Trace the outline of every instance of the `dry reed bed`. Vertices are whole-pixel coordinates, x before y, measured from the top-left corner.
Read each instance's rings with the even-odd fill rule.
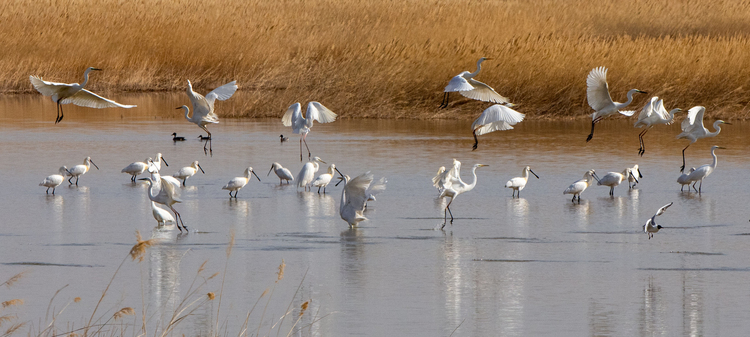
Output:
[[[222,104],[219,113],[225,116],[280,116],[288,105],[298,101],[319,100],[343,116],[383,118],[467,118],[477,115],[488,103],[466,102],[441,111],[437,109],[446,82],[462,70],[471,70],[480,56],[490,57],[478,78],[519,104],[518,110],[539,117],[581,116],[591,112],[585,101],[585,79],[589,70],[602,64],[610,68],[609,80],[614,100],[624,101],[624,93],[633,86],[664,98],[668,108],[705,105],[711,115],[727,118],[747,118],[750,71],[750,4],[742,1],[721,2],[536,0],[522,1],[442,1],[438,0],[382,1],[309,0],[305,1],[221,0],[209,1],[17,0],[0,3],[0,37],[5,45],[0,65],[0,92],[32,92],[27,76],[35,73],[53,81],[81,82],[81,72],[89,65],[106,69],[94,77],[89,87],[102,92],[125,91],[183,90],[190,78],[202,92],[236,78],[242,90],[237,97]],[[635,100],[638,107],[649,98],[643,95]]]

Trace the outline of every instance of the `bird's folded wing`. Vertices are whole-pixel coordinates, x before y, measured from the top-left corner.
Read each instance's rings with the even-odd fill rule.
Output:
[[[587,100],[590,107],[596,111],[598,111],[612,104],[613,102],[610,95],[606,78],[607,69],[604,67],[599,67],[593,69],[589,74],[587,78]]]
[[[461,75],[457,75],[451,79],[446,87],[445,86],[444,92],[469,91],[475,88]]]
[[[236,81],[232,81],[215,89],[209,93],[205,96],[206,100],[211,104],[217,99],[222,101],[227,99],[231,97],[235,93],[238,88]]]
[[[469,79],[469,83],[475,88],[468,91],[460,91],[459,93],[464,96],[468,98],[487,102],[496,103],[508,103],[509,99],[499,94],[492,88],[486,84],[482,82],[473,79]]]
[[[313,101],[308,103],[306,114],[306,118],[308,121],[315,120],[321,123],[329,123],[335,121],[337,115],[333,112],[318,102]]]
[[[71,103],[80,106],[94,108],[111,108],[115,107],[126,108],[132,108],[137,106],[135,105],[125,105],[106,98],[100,96],[89,91],[85,89],[82,89],[73,95],[62,100],[60,103],[63,104]]]
[[[35,89],[41,93],[45,96],[51,96],[57,93],[64,88],[68,88],[75,84],[58,83],[54,82],[45,81],[41,78],[33,75],[29,77],[31,82]]]

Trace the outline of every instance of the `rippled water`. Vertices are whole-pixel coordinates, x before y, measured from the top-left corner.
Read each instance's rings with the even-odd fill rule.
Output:
[[[0,300],[23,298],[18,316],[40,331],[64,307],[56,322],[59,332],[86,324],[113,273],[125,260],[96,315],[105,321],[121,307],[134,307],[139,321],[145,307],[150,332],[163,326],[188,293],[204,280],[201,276],[191,288],[201,264],[207,261],[203,277],[219,272],[190,299],[223,289],[220,309],[218,298],[200,306],[175,328],[186,335],[208,334],[218,322],[222,333],[238,334],[249,311],[266,289],[274,289],[259,301],[248,322],[250,334],[274,334],[268,331],[291,306],[280,330],[286,335],[298,317],[300,304],[312,298],[310,306],[294,329],[296,335],[451,335],[567,335],[740,335],[749,330],[750,228],[746,180],[734,178],[746,172],[748,122],[727,126],[717,138],[699,141],[687,150],[688,167],[710,163],[709,146],[720,144],[718,169],[705,181],[702,195],[680,191],[676,181],[685,140],[674,140],[680,125],[652,129],[646,136],[647,154],[638,158],[638,132],[628,120],[608,120],[599,125],[593,142],[584,143],[590,127],[585,120],[568,122],[524,121],[514,130],[482,136],[478,151],[471,152],[470,121],[412,121],[342,120],[314,127],[307,140],[313,153],[352,176],[368,171],[388,178],[388,187],[366,213],[370,220],[351,230],[337,214],[340,187],[328,188],[328,195],[304,192],[266,175],[272,162],[279,162],[296,174],[301,167],[298,138],[276,120],[224,120],[214,126],[213,156],[204,156],[197,127],[183,120],[173,108],[185,102],[176,95],[132,96],[140,108],[128,110],[93,110],[67,106],[65,121],[54,126],[54,103],[36,96],[7,97],[0,101],[0,140],[3,144],[0,247],[0,282],[23,270],[29,273],[11,288],[0,291]],[[182,191],[184,202],[176,205],[191,233],[156,229],[144,183],[132,184],[121,168],[159,153],[171,164],[161,172],[168,175],[198,159],[206,173],[191,177]],[[440,232],[444,207],[430,181],[439,165],[449,166],[453,157],[463,161],[463,180],[472,180],[469,169],[475,162],[491,165],[478,170],[478,187],[458,197],[452,207],[456,221]],[[583,194],[580,206],[561,192],[591,167],[601,175],[639,163],[644,176],[635,190],[621,184],[610,198],[606,187],[592,187]],[[77,165],[88,155],[100,166],[80,178],[79,186],[60,185],[54,197],[36,185],[62,165]],[[221,187],[249,166],[253,166],[263,182],[251,181],[233,201]],[[532,179],[516,200],[503,185],[527,164],[541,177]],[[137,231],[160,240],[139,264],[127,257]],[[673,200],[674,204],[657,222],[666,227],[650,241],[640,227],[659,207]],[[282,258],[287,263],[283,280],[275,283]],[[171,132],[186,136],[186,142],[172,143]],[[228,259],[226,253],[231,232],[236,242]],[[290,134],[290,141],[280,145],[278,134]],[[133,324],[133,315],[121,321]]]

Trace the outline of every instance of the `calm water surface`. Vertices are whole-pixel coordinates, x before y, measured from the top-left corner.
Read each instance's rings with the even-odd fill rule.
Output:
[[[249,310],[266,289],[274,288],[264,315],[267,293],[249,317],[249,334],[276,335],[268,331],[291,306],[293,312],[282,322],[282,334],[291,330],[302,302],[313,300],[294,330],[294,335],[342,336],[347,335],[389,336],[504,335],[740,335],[750,331],[750,230],[747,180],[735,178],[746,173],[750,123],[727,126],[717,138],[699,141],[687,150],[688,167],[711,163],[710,145],[721,145],[718,169],[705,181],[702,195],[680,191],[676,182],[685,140],[674,140],[680,125],[655,128],[646,137],[647,154],[638,158],[638,131],[627,120],[608,120],[599,125],[594,139],[587,145],[588,121],[560,122],[525,121],[512,130],[482,136],[478,151],[471,152],[470,121],[402,121],[342,120],[314,127],[307,140],[313,153],[352,176],[368,171],[388,178],[388,187],[366,213],[370,220],[353,230],[337,215],[341,187],[329,187],[327,195],[304,192],[266,175],[272,162],[279,162],[296,174],[300,168],[298,138],[276,120],[224,120],[210,128],[214,134],[213,156],[204,156],[197,126],[186,122],[174,108],[187,100],[175,94],[112,98],[139,104],[137,109],[92,110],[68,106],[64,122],[54,126],[54,103],[35,95],[0,99],[1,180],[0,282],[23,270],[29,273],[13,287],[2,291],[0,299],[23,298],[25,303],[17,314],[37,331],[49,323],[48,305],[61,287],[49,310],[57,312],[78,296],[57,318],[58,333],[85,323],[117,267],[127,258],[96,314],[105,320],[122,307],[135,307],[139,321],[145,307],[149,333],[162,327],[186,296],[214,272],[222,273],[202,286],[190,300],[222,290],[222,275],[226,267],[221,308],[217,299],[200,306],[176,328],[176,334],[207,335],[219,321],[221,333],[238,334]],[[191,177],[182,191],[183,203],[176,205],[191,234],[155,228],[145,185],[120,172],[127,164],[153,156],[159,151],[170,165],[161,171],[168,175],[198,159],[206,173]],[[491,165],[478,170],[478,186],[451,205],[456,221],[440,232],[444,207],[430,181],[439,166],[450,166],[452,157],[463,161],[463,180],[471,181],[470,167],[476,162]],[[639,163],[644,176],[635,190],[621,184],[610,198],[606,187],[590,187],[579,206],[561,191],[592,167],[601,175]],[[36,185],[63,165],[78,165],[88,155],[100,166],[80,178],[79,187],[62,184],[54,197]],[[233,201],[221,187],[251,165],[263,180],[250,182]],[[519,174],[526,164],[538,174],[515,200],[503,184]],[[126,257],[139,230],[145,238],[160,238],[139,264]],[[658,221],[666,227],[649,241],[640,227],[662,204],[675,203]],[[286,264],[284,279],[275,283],[282,258]],[[225,253],[232,232],[236,241],[229,259]],[[189,138],[186,142],[172,143],[172,131]],[[280,144],[278,134],[291,135],[288,143]],[[208,262],[192,287],[201,264]],[[133,315],[122,321],[133,324]]]

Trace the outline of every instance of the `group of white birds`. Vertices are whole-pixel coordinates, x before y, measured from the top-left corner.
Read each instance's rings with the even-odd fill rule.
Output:
[[[323,161],[318,157],[312,157],[306,138],[314,122],[327,123],[335,121],[337,115],[320,103],[308,102],[306,113],[303,117],[300,103],[292,104],[282,117],[283,126],[292,127],[294,134],[300,134],[300,161],[303,160],[302,143],[308,151],[308,160],[296,178],[298,187],[323,189],[324,194],[336,171],[344,185],[341,198],[340,215],[353,227],[366,218],[362,214],[368,199],[374,201],[374,195],[385,188],[385,180],[372,185],[373,177],[369,172],[352,179],[338,171],[332,163],[327,172],[313,179]],[[488,85],[474,79],[480,72],[482,63],[490,58],[478,59],[475,72],[464,71],[452,78],[445,88],[441,108],[448,108],[450,92],[457,92],[465,97],[494,104],[484,110],[471,126],[474,141],[473,150],[478,148],[478,136],[495,131],[510,130],[526,116],[512,109],[515,105]],[[83,88],[89,80],[89,72],[102,69],[91,67],[84,72],[84,82],[71,84],[50,82],[36,76],[30,76],[31,83],[43,95],[50,96],[57,105],[57,124],[63,119],[62,105],[70,103],[84,107],[101,108],[116,107],[131,108],[136,106],[121,104],[93,93]],[[627,92],[627,102],[613,102],[606,79],[608,69],[598,66],[589,73],[586,81],[588,103],[594,111],[592,115],[591,132],[585,141],[593,139],[595,125],[607,117],[618,113],[632,117],[636,111],[622,110],[632,103],[634,93],[647,93],[638,89],[632,89]],[[212,153],[212,136],[206,125],[220,122],[213,106],[215,101],[229,99],[237,90],[236,80],[215,89],[204,96],[193,90],[192,83],[188,80],[187,92],[193,111],[186,105],[176,108],[184,110],[186,119],[195,124],[208,134],[204,138],[204,154]],[[157,158],[131,164],[121,171],[132,175],[131,180],[135,183],[136,176],[148,170],[152,176],[146,179],[151,185],[150,194],[151,200],[168,206],[179,217],[169,200],[178,200],[173,197],[165,202],[156,201],[159,195],[168,194],[179,189],[179,178],[184,186],[187,179],[200,169],[204,173],[197,161],[181,170],[172,177],[161,177],[158,173],[162,159],[159,153]],[[453,219],[450,205],[457,196],[474,188],[476,184],[476,169],[487,165],[475,164],[472,170],[475,179],[470,185],[460,179],[460,162],[454,159],[453,167],[448,171],[442,166],[432,183],[440,190],[440,198],[451,197],[444,211],[444,227],[449,213]],[[564,192],[580,202],[580,194],[596,180],[598,185],[610,186],[610,196],[621,182],[638,183],[635,172],[642,178],[637,165],[619,172],[609,172],[600,179],[594,170],[587,170],[582,179],[570,185]],[[639,135],[639,156],[645,153],[644,135],[655,125],[672,123],[679,108],[667,112],[662,99],[654,97],[642,108],[634,127],[645,128]],[[730,124],[718,119],[713,125],[715,131],[711,132],[703,126],[704,106],[690,108],[681,126],[683,131],[677,137],[691,141],[683,150],[683,164],[679,172],[684,172],[686,149],[700,138],[713,137],[721,132],[720,124]],[[77,185],[79,176],[86,173],[93,162],[87,157],[82,165],[77,165],[70,169],[61,166],[58,174],[49,176],[41,185],[53,189],[61,184],[65,176],[75,177]],[[711,151],[714,161],[680,176],[678,182],[682,185],[701,183],[715,169],[717,160],[714,150],[722,147],[714,146]],[[520,176],[509,180],[505,187],[513,189],[513,196],[520,195],[528,180],[530,173],[539,178],[527,165]],[[260,180],[249,166],[244,176],[235,178],[223,187],[236,197],[237,192],[249,182],[251,173]],[[269,172],[274,171],[281,181],[295,181],[290,171],[274,162]],[[174,134],[174,140],[185,139]],[[164,188],[175,183],[177,188]],[[281,135],[281,143],[289,139]],[[167,178],[169,185],[160,181]],[[668,205],[660,209],[659,216]],[[154,217],[159,212],[155,208]]]

